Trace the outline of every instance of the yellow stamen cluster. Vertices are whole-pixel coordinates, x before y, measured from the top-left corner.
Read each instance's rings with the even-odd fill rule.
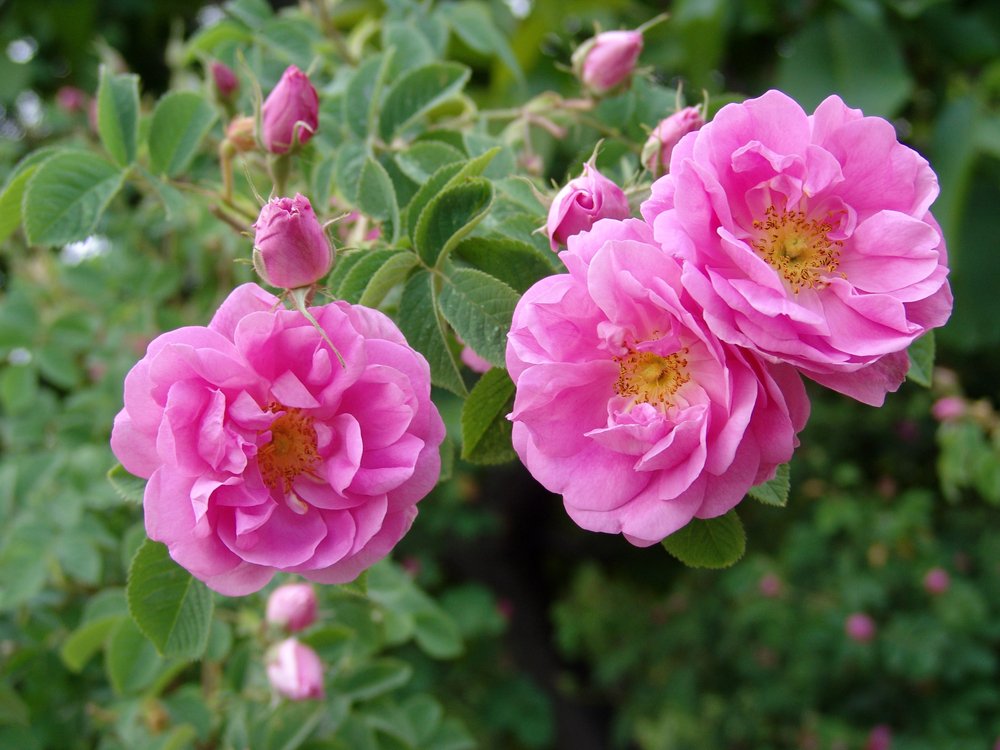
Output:
[[[648,351],[638,352],[633,351],[622,357],[614,357],[621,370],[613,388],[619,395],[631,399],[633,404],[647,403],[662,409],[674,405],[673,397],[683,385],[689,381],[690,377],[686,371],[688,360],[683,356],[688,352],[686,348],[664,357]]]
[[[274,402],[268,407],[271,412],[283,412],[270,424],[271,440],[260,448],[257,456],[258,464],[265,484],[272,489],[279,489],[285,496],[290,493],[293,480],[301,474],[311,474],[320,460],[317,444],[317,437],[312,418],[293,408],[288,409]]]
[[[818,289],[825,287],[828,283],[823,277],[835,272],[839,264],[842,241],[831,241],[827,236],[833,228],[828,220],[810,219],[804,211],[779,211],[773,206],[768,206],[763,220],[754,220],[753,225],[759,236],[751,242],[752,247],[786,280],[796,294],[804,287]]]

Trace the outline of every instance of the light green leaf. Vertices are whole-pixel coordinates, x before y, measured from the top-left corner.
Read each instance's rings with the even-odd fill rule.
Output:
[[[138,143],[139,96],[138,90],[139,78],[133,74],[113,74],[107,66],[101,66],[97,96],[97,127],[100,138],[107,152],[118,165],[123,167],[135,161]]]
[[[379,128],[382,139],[388,142],[410,124],[442,102],[457,94],[469,79],[471,72],[466,66],[451,62],[438,62],[413,69],[395,81],[388,92],[381,112]]]
[[[494,22],[488,5],[476,0],[464,0],[460,2],[441,5],[441,11],[456,35],[471,48],[485,55],[497,55],[514,75],[518,81],[523,81],[523,73],[519,64],[503,33],[499,30]]]
[[[163,96],[157,104],[152,117],[148,139],[150,165],[153,172],[173,177],[185,170],[196,153],[202,140],[215,122],[217,117],[215,108],[199,95],[189,91],[174,91]]]
[[[337,150],[334,165],[334,173],[335,187],[349,204],[355,204],[357,200],[360,177],[362,169],[367,157],[366,149],[362,143],[355,141],[347,141]]]
[[[511,443],[512,424],[506,417],[512,411],[515,392],[514,384],[505,370],[494,368],[485,373],[471,390],[463,406],[461,418],[462,438],[462,458],[473,463],[486,465],[503,463],[517,458]]]
[[[357,303],[370,307],[378,307],[389,292],[397,285],[403,282],[412,269],[418,265],[418,259],[412,252],[402,251],[396,253],[385,261],[371,276],[365,289]]]
[[[127,619],[125,615],[109,615],[92,620],[81,625],[64,641],[59,653],[63,662],[71,672],[79,673],[90,659],[103,647],[110,634],[123,619]]]
[[[434,607],[414,613],[414,636],[417,643],[425,653],[437,659],[448,659],[457,657],[463,652],[464,647],[460,632],[452,619],[441,609]]]
[[[672,555],[689,567],[717,569],[729,567],[741,558],[745,551],[746,537],[741,521],[735,511],[731,510],[725,515],[710,519],[693,519],[685,526],[664,539],[661,544]]]
[[[105,670],[115,692],[124,695],[142,690],[154,680],[163,665],[163,659],[158,655],[154,646],[143,634],[131,618],[123,617],[110,634],[105,653]]]
[[[750,488],[747,494],[752,498],[764,504],[781,507],[785,507],[787,503],[790,489],[790,465],[786,463],[778,466],[774,478]]]
[[[394,243],[399,233],[399,210],[392,181],[384,167],[370,156],[365,161],[361,171],[358,186],[358,205],[361,212],[376,220],[388,223],[390,230],[389,243]]]
[[[498,367],[505,367],[506,336],[509,331],[514,309],[518,300],[518,294],[510,287],[494,277],[476,269],[460,268],[453,271],[446,279],[440,297],[441,312],[462,339],[487,361]]]
[[[0,726],[16,725],[26,727],[30,725],[30,710],[27,704],[6,681],[0,682]]]
[[[402,686],[410,680],[412,669],[407,663],[396,659],[384,658],[359,664],[358,668],[350,672],[342,673],[334,681],[334,692],[357,701],[367,700]]]
[[[404,288],[399,308],[398,320],[401,329],[409,344],[426,357],[430,366],[432,383],[464,397],[467,392],[459,371],[455,356],[448,344],[443,323],[435,302],[434,275],[427,270],[421,270],[410,277]]]
[[[494,194],[492,183],[485,179],[474,177],[447,189],[427,204],[421,212],[415,228],[413,239],[416,252],[428,266],[440,267],[457,243],[470,233],[485,216],[493,200]]]
[[[287,17],[283,16],[266,20],[262,25],[256,37],[272,56],[286,63],[294,64],[304,71],[308,69],[318,47],[324,39],[316,23],[305,17]]]
[[[41,164],[28,182],[23,203],[25,230],[29,243],[37,245],[61,245],[84,238],[93,232],[104,210],[123,184],[125,173],[99,156],[85,151],[68,150],[55,155]]]
[[[377,274],[387,263],[400,262],[397,257],[402,256],[402,262],[410,268],[417,263],[416,257],[412,252],[390,249],[379,250],[361,253],[361,259],[353,264],[337,286],[333,290],[336,297],[352,303],[358,303],[374,281]],[[379,289],[372,292],[372,297],[379,296]],[[390,268],[390,277],[392,272]]]
[[[420,184],[424,183],[443,166],[464,161],[466,156],[455,147],[440,141],[420,141],[395,155],[396,162],[402,172],[411,179]]]
[[[253,36],[245,26],[230,20],[226,19],[219,22],[200,29],[191,36],[184,48],[183,62],[186,66],[195,62],[201,57],[218,57],[218,49],[226,45],[247,43],[252,40]]]
[[[909,367],[907,374],[907,378],[926,388],[930,388],[932,384],[936,345],[934,331],[930,330],[912,343],[908,349]]]
[[[417,224],[426,206],[434,199],[449,188],[461,184],[468,178],[480,176],[500,150],[494,149],[462,164],[447,164],[436,171],[421,187],[407,205],[405,218],[408,232],[411,238],[415,236]]]
[[[147,539],[136,553],[129,571],[127,593],[130,614],[160,654],[192,659],[200,657],[205,648],[210,630],[213,606],[212,594],[205,585],[176,564],[170,557],[165,545]]]
[[[39,165],[52,156],[63,151],[59,146],[50,146],[37,149],[29,153],[17,163],[8,176],[0,195],[0,245],[15,231],[22,221],[22,200],[28,182]]]
[[[223,5],[226,14],[237,19],[253,29],[257,29],[266,21],[273,16],[273,12],[267,0],[230,0]]]
[[[390,80],[394,80],[407,71],[435,60],[436,54],[431,42],[419,27],[408,21],[387,21],[382,26],[382,49],[395,48],[395,53],[392,64],[388,73]]]
[[[456,719],[452,717],[446,717],[439,727],[437,727],[432,736],[421,746],[423,750],[473,750],[476,746],[476,742],[463,725]]]
[[[108,480],[116,492],[123,500],[138,504],[142,503],[145,489],[146,481],[131,474],[119,463],[114,465],[106,474]]]
[[[377,132],[382,90],[388,69],[393,53],[391,49],[383,53],[371,56],[360,65],[347,87],[344,105],[345,116],[349,127],[356,136],[363,139]]]

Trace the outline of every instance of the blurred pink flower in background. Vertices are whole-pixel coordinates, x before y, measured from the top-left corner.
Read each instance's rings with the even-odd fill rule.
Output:
[[[755,350],[770,360],[791,363],[815,381],[869,404],[881,405],[887,392],[897,389],[909,368],[905,349],[927,330],[945,324],[952,307],[944,239],[928,209],[938,194],[937,178],[922,156],[898,142],[891,123],[847,107],[837,96],[828,97],[811,116],[783,93],[771,91],[756,99],[723,107],[711,122],[678,144],[672,155],[670,173],[656,182],[641,210],[660,244],[685,256],[684,286],[704,309],[706,323],[724,341]]]
[[[558,191],[550,206],[546,225],[552,251],[556,251],[559,245],[565,245],[569,237],[590,229],[595,222],[603,218],[624,219],[630,217],[630,209],[626,195],[618,185],[601,174],[591,160],[584,164],[582,175],[571,180]]]
[[[316,621],[317,605],[315,592],[312,586],[306,583],[290,583],[278,587],[269,595],[266,608],[266,621],[290,632],[296,632],[306,629]]]
[[[333,259],[333,249],[324,229],[319,222],[308,199],[298,193],[294,198],[283,197],[275,198],[264,205],[253,227],[255,231],[253,261],[254,266],[261,278],[273,286],[289,289],[308,286],[321,280],[330,270]]]
[[[865,746],[865,750],[891,750],[892,742],[892,733],[889,726],[882,724],[874,727],[869,734]]]
[[[214,86],[220,97],[224,99],[230,98],[238,91],[240,83],[234,71],[227,65],[217,60],[213,60],[210,65],[210,70]]]
[[[315,134],[319,125],[318,118],[319,108],[318,95],[307,75],[294,65],[290,65],[284,72],[278,83],[265,100],[262,107],[262,140],[265,147],[270,153],[285,154],[295,143],[304,144]]]
[[[938,422],[951,422],[959,419],[967,413],[967,403],[963,398],[956,396],[947,396],[939,399],[932,405],[931,410],[932,415]]]
[[[877,627],[873,619],[867,613],[857,612],[849,615],[845,621],[845,633],[853,640],[860,643],[867,643],[873,640],[877,631]]]
[[[440,471],[439,447],[445,428],[430,395],[429,368],[424,358],[410,347],[392,321],[380,312],[340,301],[310,309],[323,334],[299,312],[282,309],[278,299],[252,283],[234,289],[207,327],[189,326],[158,336],[125,379],[124,407],[115,420],[111,443],[117,457],[129,472],[148,479],[143,502],[148,537],[166,544],[174,560],[221,594],[242,595],[261,589],[277,571],[295,572],[320,583],[344,583],[387,554],[407,531],[417,513],[416,503],[434,487]],[[330,344],[344,356],[340,365]]]
[[[276,692],[292,700],[298,701],[323,698],[325,694],[323,680],[323,665],[315,651],[294,638],[289,638],[270,648],[266,660],[266,668],[269,681]]]
[[[926,591],[933,595],[939,595],[945,593],[950,587],[951,581],[948,572],[942,568],[938,567],[928,570],[923,579],[923,585]]]

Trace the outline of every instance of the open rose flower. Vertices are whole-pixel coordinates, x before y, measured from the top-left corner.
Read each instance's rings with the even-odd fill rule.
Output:
[[[891,123],[847,107],[837,96],[828,97],[811,116],[783,93],[771,91],[756,99],[724,107],[710,123],[680,141],[671,155],[669,174],[654,184],[651,198],[642,206],[642,214],[653,226],[657,242],[682,254],[688,262],[683,284],[705,309],[705,321],[722,340],[753,349],[773,361],[792,363],[814,381],[876,406],[903,381],[908,367],[906,348],[929,329],[945,324],[952,307],[942,232],[928,210],[938,193],[937,179],[923,157],[898,142]]]
[[[327,339],[299,312],[281,309],[278,299],[252,283],[234,289],[207,327],[186,327],[158,336],[125,379],[124,408],[115,419],[111,448],[127,470],[148,480],[144,497],[145,526],[149,538],[166,543],[174,560],[221,594],[242,595],[261,589],[280,569],[323,583],[347,582],[387,554],[407,531],[417,512],[416,503],[434,487],[441,469],[438,448],[445,434],[442,421],[430,398],[429,367],[386,316],[369,308],[340,302],[309,308]],[[341,366],[330,343],[345,359]]]
[[[726,513],[742,499],[750,487],[773,476],[778,465],[790,459],[809,409],[801,380],[791,367],[771,364],[719,340],[705,327],[700,310],[681,285],[682,265],[656,245],[646,224],[634,220],[597,222],[590,232],[574,236],[562,257],[570,272],[545,278],[529,289],[516,307],[506,353],[507,368],[517,387],[512,415],[514,448],[533,476],[549,490],[562,494],[568,514],[584,529],[622,534],[635,545],[651,545],[697,518],[710,518]]]
[[[591,160],[583,165],[582,175],[569,181],[555,196],[548,212],[546,229],[549,236],[551,249],[556,252],[560,244],[565,245],[569,237],[589,229],[597,221],[603,218],[624,219],[631,215],[627,197],[619,186],[601,174]]]

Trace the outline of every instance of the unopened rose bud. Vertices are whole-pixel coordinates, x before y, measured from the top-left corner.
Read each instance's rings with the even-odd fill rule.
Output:
[[[683,136],[700,128],[704,123],[700,107],[687,107],[676,112],[669,117],[661,121],[651,133],[642,150],[641,159],[644,166],[656,177],[669,172],[670,157],[674,148]]]
[[[213,61],[210,66],[211,73],[215,88],[221,99],[228,99],[234,95],[239,89],[239,80],[233,70],[225,64],[219,61]]]
[[[556,251],[560,244],[565,244],[570,236],[590,229],[595,222],[602,218],[623,219],[631,216],[627,197],[620,187],[599,173],[592,161],[584,164],[582,175],[570,181],[557,193],[550,206],[546,226],[552,250]]]
[[[760,580],[758,584],[758,589],[762,596],[769,598],[777,598],[782,593],[783,587],[782,581],[780,577],[773,573],[766,573]]]
[[[276,692],[292,700],[299,701],[311,699],[320,699],[324,698],[323,667],[319,657],[314,650],[293,638],[288,638],[268,651],[266,668],[269,681]]]
[[[950,577],[947,571],[941,568],[937,567],[928,571],[925,575],[923,581],[923,585],[926,591],[932,595],[939,595],[945,593],[950,587]]]
[[[257,147],[254,118],[247,116],[239,116],[232,119],[226,128],[226,138],[233,146],[237,152],[244,153],[255,150]]]
[[[278,83],[265,100],[262,109],[262,137],[265,148],[272,154],[286,154],[295,144],[305,144],[315,133],[318,128],[318,116],[319,108],[318,95],[307,75],[292,64],[286,69]]]
[[[264,205],[254,226],[255,232],[253,263],[258,273],[267,283],[280,288],[292,289],[312,285],[324,277],[332,266],[333,250],[324,230],[315,215],[308,199],[298,193],[294,198],[282,197],[274,199]]]
[[[957,396],[947,396],[938,400],[932,405],[931,410],[932,415],[938,422],[952,422],[957,420],[966,414],[967,408],[965,400]]]
[[[65,112],[72,114],[82,112],[87,107],[88,101],[88,95],[82,90],[73,86],[63,86],[56,92],[56,102],[58,107]]]
[[[873,640],[876,634],[877,628],[873,619],[868,615],[864,613],[854,613],[849,615],[845,622],[845,632],[851,639],[859,643],[867,643]]]
[[[266,609],[266,620],[273,625],[280,627],[289,632],[297,632],[309,627],[316,620],[317,604],[314,588],[308,583],[283,584],[275,589],[269,596]]]
[[[865,750],[891,750],[892,742],[892,734],[890,728],[886,725],[878,725],[871,730],[867,739]]]
[[[572,58],[573,68],[577,76],[588,90],[598,95],[603,95],[629,80],[635,67],[639,55],[643,47],[643,37],[641,31],[631,30],[620,30],[599,33],[579,47],[574,53]]]

